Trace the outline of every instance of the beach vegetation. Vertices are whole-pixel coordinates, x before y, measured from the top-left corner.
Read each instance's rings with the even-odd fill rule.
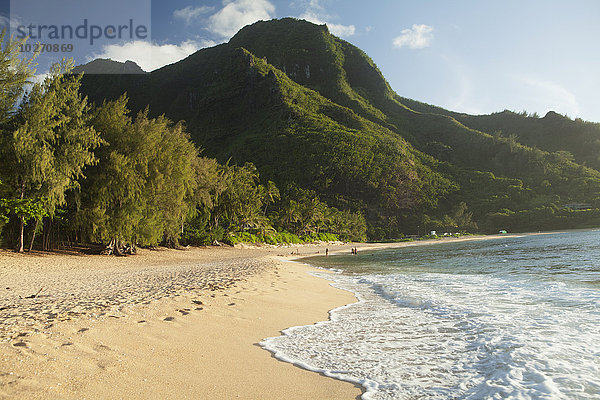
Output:
[[[338,235],[324,232],[300,236],[285,231],[283,232],[275,232],[264,234],[257,232],[241,232],[232,234],[227,237],[226,242],[232,245],[235,245],[240,243],[255,244],[283,245],[288,244],[293,244],[316,243],[326,242],[326,243],[339,241]]]
[[[87,176],[80,189],[73,193],[76,205],[72,210],[73,229],[84,239],[94,242],[112,242],[118,248],[121,242],[137,245],[156,245],[160,243],[176,247],[184,221],[197,200],[193,195],[197,186],[198,150],[189,140],[182,124],[175,124],[163,117],[149,118],[147,110],[140,112],[133,119],[129,115],[126,96],[122,96],[115,101],[105,103],[93,111],[91,123],[101,135],[103,143],[95,153],[99,162],[87,170]]]
[[[4,104],[12,104],[13,110],[5,110],[5,122],[2,126],[2,180],[0,186],[0,214],[2,218],[2,238],[9,244],[16,244],[17,251],[24,251],[26,236],[30,237],[29,251],[33,248],[37,235],[41,229],[40,248],[50,249],[58,242],[106,244],[110,254],[134,253],[137,246],[165,245],[174,248],[181,244],[206,245],[221,241],[230,242],[298,243],[325,239],[337,240],[338,236],[330,229],[340,229],[340,235],[349,236],[352,226],[333,223],[339,217],[329,208],[315,198],[313,208],[303,203],[301,220],[294,221],[294,229],[303,236],[287,232],[277,232],[275,228],[279,222],[281,196],[277,185],[271,180],[262,181],[255,165],[250,162],[238,165],[201,156],[201,150],[192,142],[183,122],[175,123],[162,115],[151,118],[149,108],[133,113],[129,110],[126,94],[97,106],[91,106],[79,91],[82,75],[71,75],[72,62],[64,61],[53,66],[47,78],[25,90],[26,80],[14,75],[14,68],[5,68],[3,83],[14,80],[15,87],[4,94]],[[16,57],[15,53],[5,52],[4,57]],[[19,103],[14,93],[23,94]]]
[[[34,219],[37,227],[31,232],[34,237],[41,219],[46,213],[50,219],[54,216],[57,208],[66,204],[66,192],[78,186],[86,166],[94,164],[96,160],[93,151],[102,141],[99,135],[89,123],[89,106],[78,90],[81,76],[67,75],[73,64],[65,61],[52,67],[47,77],[40,83],[35,83],[31,90],[27,92],[15,112],[4,125],[1,139],[4,179],[10,207],[10,213],[17,221],[17,251],[24,251],[24,228],[27,220]]]

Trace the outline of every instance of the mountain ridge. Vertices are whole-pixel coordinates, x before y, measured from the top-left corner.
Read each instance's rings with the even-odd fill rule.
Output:
[[[540,208],[556,224],[563,203],[584,202],[599,205],[600,172],[580,164],[562,150],[538,147],[521,132],[525,144],[519,141],[520,136],[491,129],[501,123],[453,112],[401,97],[393,91],[375,64],[362,50],[330,34],[326,26],[292,19],[258,22],[243,28],[227,43],[199,51],[181,61],[144,75],[84,76],[81,91],[96,103],[128,93],[132,110],[140,110],[149,105],[152,113],[163,114],[174,120],[185,120],[192,137],[211,156],[237,163],[253,161],[264,176],[282,186],[294,184],[314,190],[331,205],[365,213],[370,224],[372,237],[392,236],[422,229],[429,219],[440,219],[451,214],[458,203],[465,202],[482,228],[491,231],[509,226],[519,229],[519,212],[534,213]]]
[[[90,74],[147,74],[147,72],[145,71],[134,62],[130,60],[123,62],[116,61],[111,59],[105,59],[99,58],[84,64],[76,66],[71,72],[75,74],[85,73]]]

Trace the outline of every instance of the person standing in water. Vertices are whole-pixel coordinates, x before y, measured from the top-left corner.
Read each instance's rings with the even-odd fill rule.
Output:
[[[327,247],[325,252],[326,256],[328,256],[329,251]]]

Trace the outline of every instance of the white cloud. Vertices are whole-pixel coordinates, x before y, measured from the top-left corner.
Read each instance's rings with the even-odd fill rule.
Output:
[[[173,17],[176,19],[180,19],[184,21],[186,25],[189,25],[192,21],[197,19],[203,15],[213,10],[215,8],[208,6],[200,6],[198,7],[188,6],[182,9],[176,9],[173,13]]]
[[[411,49],[421,49],[429,46],[433,39],[433,27],[423,24],[415,24],[409,29],[405,29],[401,31],[401,35],[397,37],[393,40],[393,45],[398,48],[407,47]]]
[[[326,24],[332,34],[341,37],[348,37],[355,34],[356,29],[354,25],[344,25],[327,22],[327,20],[331,18],[325,11],[323,7],[319,2],[319,0],[310,0],[306,6],[306,10],[299,17],[299,18],[319,25]]]
[[[268,20],[274,18],[275,6],[267,0],[232,0],[234,1],[223,0],[224,7],[216,13],[209,17],[208,22],[207,29],[212,32],[225,38],[229,38],[239,31],[243,27],[260,20]]]
[[[108,45],[104,46],[102,52],[89,57],[89,61],[98,58],[109,58],[116,61],[123,62],[130,60],[135,62],[145,71],[149,72],[180,60],[202,48],[213,46],[214,42],[205,40],[201,41],[188,40],[178,45],[170,44],[165,44],[161,45],[143,41],[134,41],[118,45]]]
[[[326,23],[328,27],[330,32],[335,35],[341,37],[347,37],[351,36],[355,34],[355,26],[353,25],[344,25],[338,24]]]

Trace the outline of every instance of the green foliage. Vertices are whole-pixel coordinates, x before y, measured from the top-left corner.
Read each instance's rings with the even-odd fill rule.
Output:
[[[108,241],[114,239],[145,245],[153,245],[163,242],[169,245],[176,245],[183,224],[191,208],[195,206],[200,196],[196,194],[199,162],[197,149],[190,142],[181,124],[173,124],[164,117],[148,118],[147,111],[139,113],[133,121],[128,117],[127,100],[124,96],[115,101],[106,103],[96,110],[92,123],[102,135],[105,145],[98,149],[97,156],[100,161],[99,165],[89,169],[85,186],[81,192],[81,206],[75,217],[78,226],[93,241]]]
[[[246,228],[266,230],[270,227],[267,219],[263,212],[263,205],[268,205],[270,201],[265,188],[259,184],[259,175],[255,166],[249,162],[242,166],[235,166],[223,165],[221,179],[224,185],[224,189],[217,198],[211,212],[213,219],[214,227],[221,226],[228,232],[239,231]],[[275,195],[276,187],[271,187],[273,197]]]
[[[600,123],[587,122],[580,119],[573,120],[565,116],[560,115],[554,112],[549,112],[542,118],[534,114],[530,115],[525,112],[519,113],[508,111],[480,116],[470,116],[464,115],[457,119],[477,129],[488,132],[500,131],[513,136],[518,142],[530,147],[536,147],[546,152],[553,153],[559,162],[572,161],[589,166],[597,170],[600,166]]]
[[[65,204],[65,193],[70,189],[78,186],[78,179],[82,177],[84,168],[96,162],[93,151],[101,142],[98,133],[89,126],[88,103],[79,93],[79,85],[80,77],[64,75],[72,68],[71,62],[63,62],[52,67],[46,79],[41,83],[36,83],[22,101],[17,112],[3,127],[1,140],[3,172],[7,187],[7,197],[12,203],[13,215],[20,220],[19,250],[23,250],[23,229],[29,215],[39,216],[41,212],[38,208],[45,207],[43,214],[53,217],[57,206]],[[44,198],[43,202],[36,199]],[[37,222],[42,217],[36,217]]]
[[[13,132],[4,136],[5,155],[13,173],[6,180],[12,184],[14,192],[21,197],[45,197],[49,215],[53,215],[55,208],[65,203],[65,191],[78,185],[78,178],[83,177],[83,168],[96,162],[93,151],[101,142],[99,135],[89,124],[89,107],[86,100],[81,97],[78,91],[80,77],[65,75],[72,67],[71,63],[63,62],[52,67],[48,77],[40,84],[35,84],[23,102],[11,125]]]
[[[318,242],[334,242],[339,240],[337,235],[330,233],[315,233],[308,235],[300,236],[284,231],[282,232],[274,232],[263,234],[256,232],[241,232],[229,235],[227,241],[232,245],[243,243],[252,244],[260,244],[264,243],[272,245],[291,244],[298,244]]]
[[[191,227],[186,227],[183,232],[181,236],[180,242],[182,245],[201,246],[211,245],[216,241],[222,241],[224,237],[224,232],[223,228],[219,227],[213,230],[209,230]]]
[[[548,150],[525,145],[521,141],[521,134],[505,135],[478,124],[469,125],[475,119],[397,96],[369,57],[354,46],[329,34],[327,27],[287,18],[280,20],[258,22],[243,29],[226,44],[200,51],[187,59],[143,77],[123,77],[116,86],[105,77],[91,77],[84,84],[84,91],[99,99],[114,97],[127,90],[136,106],[142,108],[147,105],[174,118],[187,120],[193,140],[206,148],[207,153],[239,165],[252,162],[265,180],[272,180],[280,189],[292,185],[312,192],[314,196],[283,195],[273,206],[263,206],[271,221],[227,222],[227,230],[236,231],[244,226],[285,229],[300,235],[327,230],[346,236],[384,238],[425,231],[425,215],[431,220],[428,224],[443,230],[476,230],[493,213],[503,208],[528,210],[573,202],[585,202],[600,206],[600,172],[577,164],[578,152],[557,147]],[[360,217],[349,234],[343,224],[355,215],[362,215],[367,226],[363,231]],[[324,214],[329,208],[348,213],[345,217]],[[456,209],[460,204],[469,205],[461,212]],[[533,117],[540,124],[543,119]]]
[[[0,124],[5,124],[12,115],[25,91],[25,85],[35,72],[33,68],[35,56],[30,58],[23,57],[23,55],[20,51],[20,46],[26,42],[15,40],[13,37],[6,39],[6,28],[0,34]]]
[[[505,209],[492,213],[488,214],[482,224],[483,231],[489,233],[496,233],[501,229],[510,232],[553,230],[563,229],[590,228],[600,226],[600,209],[578,210],[570,210],[563,207],[551,206],[544,206],[533,209],[516,211]]]
[[[45,199],[0,199],[0,219],[4,220],[4,222],[8,222],[10,216],[14,216],[22,220],[26,223],[32,219],[39,220],[48,215]]]
[[[343,240],[361,241],[366,239],[366,222],[361,213],[354,213],[347,211],[340,211],[333,207],[328,207],[326,203],[322,202],[314,191],[302,189],[292,186],[287,189],[287,193],[278,205],[279,211],[270,217],[280,230],[288,231],[302,237],[308,237],[312,235],[329,232],[337,235]]]

